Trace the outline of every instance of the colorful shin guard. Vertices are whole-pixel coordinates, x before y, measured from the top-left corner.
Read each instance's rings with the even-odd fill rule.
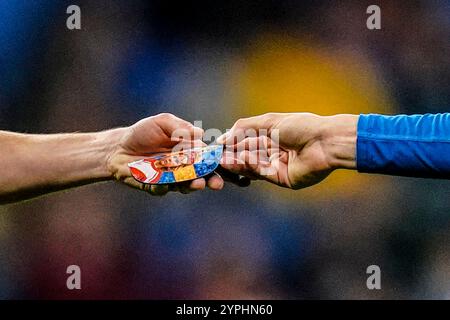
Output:
[[[222,156],[223,150],[223,145],[213,145],[211,146],[203,147],[186,150],[178,152],[161,154],[135,161],[128,164],[132,175],[139,182],[150,184],[165,184],[174,183],[191,180],[205,176],[213,172],[218,166]]]

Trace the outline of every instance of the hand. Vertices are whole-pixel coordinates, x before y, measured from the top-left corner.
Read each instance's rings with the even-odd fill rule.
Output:
[[[227,144],[221,165],[232,172],[256,179],[263,179],[281,186],[294,189],[304,188],[315,184],[323,180],[334,170],[340,168],[355,169],[356,131],[358,116],[354,115],[340,115],[325,117],[307,113],[269,113],[264,115],[238,120],[230,131],[218,138],[217,142]],[[267,134],[261,133],[261,129],[266,130]]]
[[[207,181],[203,178],[196,179],[192,181],[183,182],[169,185],[150,185],[141,183],[135,180],[131,175],[127,163],[140,159],[153,153],[166,152],[170,152],[172,148],[181,143],[184,147],[189,148],[205,145],[201,140],[203,133],[202,129],[194,126],[190,123],[171,114],[164,113],[141,120],[128,128],[123,128],[110,131],[110,133],[117,136],[118,142],[114,146],[108,158],[108,168],[114,178],[132,187],[147,191],[154,195],[163,195],[170,191],[178,191],[182,193],[188,193],[192,191],[204,189],[206,185],[210,188],[216,190],[222,189],[224,181],[218,174],[214,174],[208,177]]]

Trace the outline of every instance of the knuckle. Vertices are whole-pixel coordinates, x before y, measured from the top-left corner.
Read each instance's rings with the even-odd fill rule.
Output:
[[[244,125],[246,120],[246,118],[241,118],[239,119],[235,122],[235,126],[240,127]]]
[[[175,118],[175,117],[172,113],[164,112],[166,113],[161,113],[156,116],[164,120],[169,120]]]

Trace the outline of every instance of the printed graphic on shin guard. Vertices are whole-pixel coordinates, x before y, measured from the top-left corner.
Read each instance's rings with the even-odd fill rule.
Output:
[[[222,157],[223,146],[219,145],[203,147],[165,154],[161,154],[139,160],[128,164],[132,176],[139,182],[150,184],[167,184],[191,180],[205,176],[211,173],[217,168]]]

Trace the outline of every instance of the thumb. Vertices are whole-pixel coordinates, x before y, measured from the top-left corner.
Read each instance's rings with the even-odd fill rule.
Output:
[[[262,134],[265,135],[269,135],[271,129],[275,121],[279,118],[278,114],[271,113],[261,115],[247,118],[243,118],[236,121],[232,128],[224,134],[217,138],[217,142],[221,144],[234,144],[239,142],[243,140],[248,137],[256,137]]]
[[[168,113],[164,113],[154,117],[157,123],[167,136],[172,138],[170,139],[175,142],[179,142],[183,140],[201,140],[204,133],[203,129],[195,126],[189,122],[180,118],[179,118],[172,114]]]

